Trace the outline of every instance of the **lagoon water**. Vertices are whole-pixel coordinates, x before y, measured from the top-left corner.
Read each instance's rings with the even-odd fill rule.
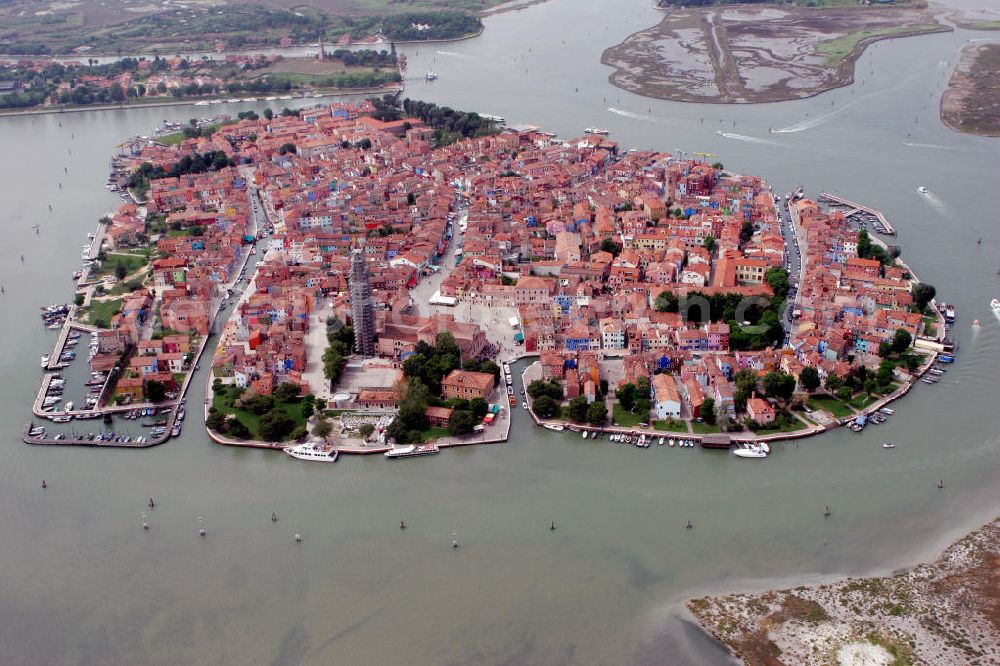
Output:
[[[458,43],[406,47],[412,76],[433,68],[440,80],[412,83],[406,95],[533,124],[570,138],[587,126],[606,126],[623,146],[716,153],[728,168],[766,176],[779,192],[802,184],[811,195],[827,189],[882,209],[897,228],[905,259],[944,299],[958,306],[959,360],[937,386],[917,385],[888,422],[857,435],[844,431],[777,447],[768,461],[750,461],[696,449],[630,449],[533,428],[519,409],[509,442],[401,462],[344,457],[333,467],[292,461],[282,454],[218,447],[200,432],[201,381],[194,384],[184,436],[144,452],[31,447],[18,440],[39,378],[38,358],[54,341],[37,319],[38,305],[67,301],[84,234],[118,201],[103,189],[108,158],[122,137],[149,131],[164,118],[183,120],[206,110],[195,106],[0,119],[5,242],[0,247],[0,280],[5,324],[0,331],[0,421],[4,433],[0,480],[0,664],[723,664],[729,659],[679,614],[683,599],[701,592],[887,571],[933,556],[945,543],[997,514],[1000,503],[1000,431],[995,384],[1000,366],[1000,325],[986,306],[1000,291],[1000,235],[993,214],[999,142],[955,134],[937,120],[938,99],[963,42],[991,34],[961,32],[877,44],[860,59],[857,84],[807,100],[756,106],[682,105],[643,98],[610,87],[600,51],[658,19],[647,1],[553,0],[489,19],[483,37]],[[209,536],[197,537],[199,515]],[[151,530],[140,529],[144,510]],[[451,549],[453,532],[464,545]]]

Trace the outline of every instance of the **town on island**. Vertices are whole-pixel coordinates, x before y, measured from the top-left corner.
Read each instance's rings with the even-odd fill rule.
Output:
[[[762,177],[735,173],[703,155],[622,149],[598,127],[567,140],[530,125],[507,126],[503,119],[388,95],[355,103],[336,102],[300,110],[192,120],[174,135],[131,138],[118,146],[107,185],[125,201],[101,220],[84,246],[73,303],[42,307],[43,324],[59,333],[53,350],[41,358],[44,376],[22,438],[30,444],[143,447],[181,434],[188,387],[206,365],[204,417],[209,437],[221,444],[279,449],[303,460],[335,461],[340,454],[381,454],[391,458],[436,454],[443,447],[507,441],[515,410],[525,409],[538,426],[631,445],[730,449],[743,458],[766,458],[773,441],[880,423],[894,412],[888,405],[920,381],[932,385],[955,357],[947,332],[955,316],[900,258],[900,249],[875,237],[895,233],[882,213],[834,194],[775,193]],[[88,361],[76,357],[81,342],[89,347]]]

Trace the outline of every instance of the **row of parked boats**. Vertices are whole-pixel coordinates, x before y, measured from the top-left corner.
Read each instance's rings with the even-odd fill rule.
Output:
[[[40,307],[41,311],[40,316],[46,328],[53,330],[59,329],[63,325],[71,307],[67,304],[51,304],[53,305]]]

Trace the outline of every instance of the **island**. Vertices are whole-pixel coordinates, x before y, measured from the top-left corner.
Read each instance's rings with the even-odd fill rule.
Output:
[[[762,177],[728,172],[723,165],[656,151],[627,150],[593,129],[566,140],[527,124],[505,128],[501,120],[391,95],[355,103],[336,102],[298,111],[249,113],[202,128],[193,123],[170,140],[136,137],[120,145],[109,184],[128,201],[104,219],[85,249],[75,303],[42,310],[46,325],[65,330],[49,357],[34,415],[55,420],[132,415],[180,405],[212,331],[219,333],[207,379],[206,424],[219,443],[274,448],[311,437],[343,453],[375,453],[434,440],[439,447],[505,441],[513,411],[525,407],[539,425],[624,436],[642,446],[656,436],[723,449],[736,442],[742,455],[766,458],[766,441],[808,436],[846,424],[858,431],[891,415],[888,405],[921,381],[931,384],[953,358],[947,330],[953,315],[901,260],[901,249],[875,236],[896,233],[883,213],[830,193],[809,200],[801,189],[779,196]],[[75,362],[72,346],[88,334],[92,392],[82,406],[59,405],[68,379],[53,372]],[[521,371],[519,397],[511,363],[526,356],[536,359]]]
[[[932,11],[918,5],[885,7],[843,6],[839,3],[738,4],[727,2],[680,2],[671,0],[660,5],[670,8],[658,25],[635,33],[603,53],[601,62],[615,68],[608,80],[620,88],[646,96],[677,101],[709,103],[753,103],[805,98],[854,82],[854,64],[868,45],[880,40],[952,30],[937,21]]]
[[[96,60],[57,62],[47,59],[19,58],[15,60],[0,60],[0,73],[5,90],[0,93],[0,110],[59,111],[75,108],[120,108],[127,105],[148,105],[161,106],[194,102],[199,106],[257,100],[234,95],[268,95],[268,101],[291,99],[291,95],[319,95],[340,91],[372,91],[393,90],[401,86],[406,64],[405,56],[397,56],[394,45],[388,50],[328,48],[320,45],[315,56],[293,57],[259,54],[251,55],[229,54],[222,59],[174,57],[126,57],[102,64]]]
[[[133,0],[85,0],[74,3],[14,1],[0,4],[0,20],[5,28],[0,39],[0,54],[12,55],[111,56],[225,51],[315,45],[319,40],[340,45],[459,39],[477,35],[484,27],[476,12],[501,4],[501,0],[463,0],[457,3],[446,0],[411,0],[403,4],[392,0],[326,0],[289,9],[285,3],[262,0],[252,3],[194,3],[187,5],[164,3],[140,3]]]
[[[937,560],[887,577],[851,578],[831,583],[750,594],[740,593],[691,599],[686,605],[701,627],[728,647],[746,666],[793,664],[885,665],[900,664],[995,664],[1000,658],[1000,578],[997,563],[1000,558],[1000,521],[994,520],[946,549]]]
[[[940,114],[943,123],[956,131],[993,137],[1000,136],[1000,45],[993,43],[972,43],[964,46],[960,60],[949,81],[947,89],[942,96]]]

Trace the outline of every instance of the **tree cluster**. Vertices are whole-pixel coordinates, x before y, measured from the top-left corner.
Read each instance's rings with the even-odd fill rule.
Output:
[[[426,386],[432,395],[439,395],[441,391],[441,381],[448,374],[459,367],[460,351],[451,333],[443,332],[438,334],[434,347],[422,341],[417,343],[413,354],[404,361],[403,368],[404,374],[408,379],[416,379]]]
[[[331,389],[339,379],[346,364],[346,359],[352,352],[354,344],[354,332],[352,327],[342,326],[337,327],[328,325],[327,335],[328,345],[323,355],[324,375],[330,382]]]
[[[415,41],[453,39],[475,34],[483,28],[482,21],[474,15],[459,11],[439,11],[435,12],[408,12],[386,17],[382,21],[382,31],[391,41]]]
[[[646,419],[652,406],[651,397],[650,381],[648,377],[640,377],[633,383],[626,383],[618,387],[615,392],[615,396],[622,408],[634,414],[639,415],[642,419]]]

